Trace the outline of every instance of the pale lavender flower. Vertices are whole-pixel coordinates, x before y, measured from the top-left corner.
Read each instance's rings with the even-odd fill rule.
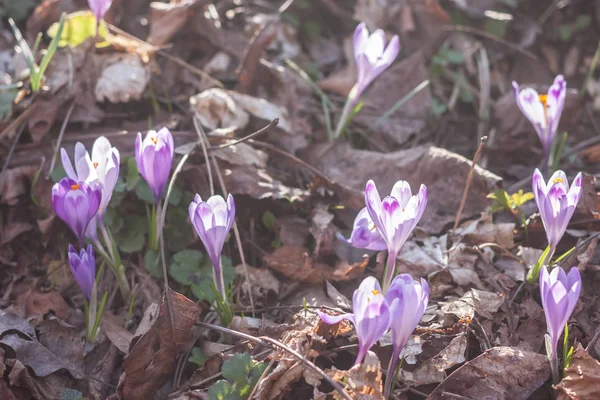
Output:
[[[224,243],[234,221],[235,215],[235,205],[233,197],[230,193],[226,202],[221,196],[217,195],[210,197],[205,203],[197,193],[194,199],[189,206],[189,213],[190,219],[196,231],[204,245],[209,256],[213,264],[213,276],[216,288],[226,301],[226,293],[224,284],[223,273],[221,266],[221,254]]]
[[[578,301],[582,285],[581,278],[579,271],[576,267],[571,268],[568,274],[560,267],[555,267],[549,274],[546,266],[543,266],[540,274],[539,281],[541,299],[546,319],[547,327],[547,331],[550,338],[551,352],[551,362],[555,384],[558,379],[558,359],[557,350],[558,342],[573,311]]]
[[[395,261],[400,250],[420,220],[427,205],[428,193],[425,185],[421,185],[418,194],[412,195],[410,185],[405,181],[397,181],[392,190],[390,196],[386,196],[382,201],[373,180],[369,180],[366,185],[365,196],[366,208],[376,227],[386,244],[388,252],[388,263],[383,281],[384,292],[388,288],[394,275]]]
[[[88,0],[88,2],[90,9],[95,16],[99,24],[104,17],[106,13],[112,5],[112,0]]]
[[[89,301],[92,295],[92,291],[95,280],[95,273],[96,269],[95,258],[92,245],[88,245],[87,249],[81,249],[79,254],[76,250],[73,245],[69,245],[68,256],[70,267],[74,278],[87,300]]]
[[[354,55],[358,73],[355,96],[358,98],[374,79],[382,73],[385,69],[391,65],[399,53],[400,45],[398,36],[395,34],[386,47],[386,37],[384,31],[379,28],[370,34],[364,22],[356,26],[353,38]]]
[[[400,49],[399,37],[395,34],[386,47],[386,37],[384,31],[378,28],[370,35],[365,23],[360,23],[355,29],[353,39],[354,56],[357,69],[357,81],[350,92],[336,128],[335,137],[339,136],[345,127],[350,116],[364,90],[369,86],[371,82],[393,63],[398,54]]]
[[[174,153],[174,144],[171,132],[167,128],[163,128],[157,132],[152,130],[147,133],[146,137],[142,140],[141,133],[138,132],[135,144],[135,156],[139,172],[146,181],[155,197],[156,204],[159,204],[164,189],[167,183],[170,174]]]
[[[419,282],[415,280],[408,274],[400,274],[394,278],[388,290],[385,295],[386,300],[389,306],[391,318],[391,332],[393,347],[393,351],[388,370],[388,377],[386,380],[385,398],[389,394],[397,365],[401,354],[412,333],[421,319],[427,307],[429,299],[429,287],[426,281],[421,278]]]
[[[391,315],[389,307],[376,278],[367,276],[353,294],[353,302],[352,306],[353,312],[336,316],[327,315],[319,311],[319,315],[326,324],[335,324],[345,319],[350,320],[355,327],[358,340],[358,354],[355,364],[361,363],[368,351],[382,336],[389,328]]]
[[[67,177],[54,185],[52,189],[52,203],[55,213],[68,225],[79,240],[80,245],[82,245],[84,234],[89,223],[98,211],[101,200],[101,191],[98,185],[94,184],[90,186],[84,182],[79,182]]]
[[[519,91],[519,85],[514,80],[512,84],[517,105],[526,117],[533,125],[539,137],[546,155],[548,155],[559,124],[564,105],[566,94],[567,84],[562,75],[558,75],[555,79],[553,84],[549,89],[547,94],[540,94],[535,90],[531,88],[526,88]]]
[[[350,239],[340,238],[356,248],[363,248],[369,250],[385,250],[387,247],[385,242],[381,236],[369,214],[367,209],[365,206],[357,215],[354,221],[354,224]]]
[[[565,173],[560,170],[555,172],[546,184],[540,171],[536,169],[533,175],[532,184],[534,197],[546,232],[548,243],[551,247],[552,254],[564,234],[577,205],[582,193],[582,176],[581,172],[576,176],[570,188]]]

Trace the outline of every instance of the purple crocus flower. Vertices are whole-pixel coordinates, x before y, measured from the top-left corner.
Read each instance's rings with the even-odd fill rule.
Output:
[[[79,254],[72,245],[69,245],[68,256],[70,267],[74,278],[87,300],[89,301],[92,295],[92,291],[95,280],[95,275],[96,269],[95,258],[92,245],[88,245],[87,249],[81,249]]]
[[[190,219],[196,231],[204,245],[209,256],[213,264],[213,276],[216,288],[225,300],[226,294],[221,263],[221,254],[224,243],[234,221],[235,215],[235,205],[233,197],[230,193],[226,202],[221,196],[217,195],[210,197],[205,203],[197,193],[194,199],[189,206],[189,213]]]
[[[337,126],[335,136],[339,136],[346,125],[346,122],[363,92],[375,78],[379,76],[385,69],[391,65],[399,53],[400,45],[398,36],[395,34],[386,47],[386,37],[384,31],[378,28],[370,35],[365,23],[360,23],[355,29],[353,40],[354,55],[358,74],[356,83],[353,87],[350,92],[345,106]]]
[[[577,303],[581,289],[581,277],[579,271],[576,267],[571,268],[567,275],[561,267],[555,267],[549,274],[546,266],[543,266],[540,274],[539,281],[541,299],[546,319],[548,334],[550,338],[551,349],[551,362],[555,384],[558,379],[558,361],[557,348],[558,342],[573,311]]]
[[[373,180],[369,180],[366,185],[365,196],[366,208],[376,227],[386,244],[388,252],[388,262],[383,282],[384,292],[388,288],[394,276],[395,262],[401,248],[420,220],[427,205],[428,193],[425,185],[421,185],[418,194],[412,195],[410,185],[405,181],[398,181],[393,187],[390,196],[386,196],[382,201]]]
[[[531,88],[526,88],[520,91],[517,82],[512,82],[515,98],[518,106],[523,113],[532,124],[536,130],[542,144],[545,154],[548,155],[559,124],[560,118],[564,107],[567,85],[562,75],[558,75],[555,79],[553,84],[549,89],[547,94],[540,94],[535,90]]]
[[[379,283],[375,277],[366,277],[353,294],[353,313],[349,313],[336,316],[327,315],[319,311],[319,315],[324,322],[328,324],[335,324],[345,319],[350,320],[354,325],[359,342],[357,358],[355,364],[360,364],[368,351],[381,337],[389,328],[391,313],[387,302],[381,290]]]
[[[88,0],[88,2],[90,9],[96,17],[98,24],[104,17],[106,13],[112,5],[112,0]]]
[[[173,159],[174,151],[174,144],[171,132],[165,127],[157,132],[152,130],[147,133],[146,137],[142,140],[141,133],[138,132],[137,138],[135,144],[135,156],[139,172],[148,184],[155,197],[156,204],[159,204],[164,189],[169,177]]]
[[[101,200],[101,190],[99,186],[95,184],[89,185],[84,182],[74,180],[67,177],[54,185],[52,189],[52,203],[55,213],[68,225],[79,240],[80,245],[82,245],[85,231],[90,221],[97,214]]]
[[[99,211],[94,219],[89,224],[85,235],[92,239],[96,238],[96,230],[97,222],[103,223],[103,218],[111,198],[118,179],[120,166],[120,155],[118,149],[112,147],[108,139],[103,136],[99,136],[95,141],[92,148],[92,153],[91,157],[82,143],[78,142],[75,147],[74,168],[65,149],[61,148],[61,156],[63,167],[69,178],[78,181],[82,181],[90,184],[97,183],[101,189],[102,195]]]
[[[377,250],[375,251],[385,250],[387,247],[385,242],[381,236],[369,214],[367,209],[365,206],[357,215],[354,221],[354,224],[350,239],[340,238],[356,248],[363,248],[369,250]]]
[[[412,278],[409,274],[400,274],[394,278],[388,290],[385,295],[386,300],[389,306],[390,314],[393,351],[388,370],[388,377],[386,380],[385,397],[388,398],[397,365],[401,354],[412,333],[421,319],[427,307],[429,298],[429,287],[426,281],[421,278],[420,283]]]
[[[560,240],[564,234],[577,205],[582,193],[582,176],[581,172],[576,176],[570,188],[565,173],[560,170],[555,172],[546,184],[540,171],[536,169],[533,175],[532,184],[534,197],[546,232],[548,243],[551,247],[550,254],[553,254]]]

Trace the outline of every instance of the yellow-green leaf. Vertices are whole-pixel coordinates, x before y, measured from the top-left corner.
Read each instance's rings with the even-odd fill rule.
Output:
[[[82,11],[67,15],[61,37],[58,46],[62,48],[67,46],[71,47],[75,47],[82,43],[89,38],[96,36],[97,22],[94,14],[90,11]],[[99,36],[104,39],[107,39],[109,35],[106,23],[102,20],[99,26]],[[58,29],[58,23],[55,23],[48,29],[47,34],[53,38],[56,36]],[[111,45],[105,40],[96,44],[97,49]]]

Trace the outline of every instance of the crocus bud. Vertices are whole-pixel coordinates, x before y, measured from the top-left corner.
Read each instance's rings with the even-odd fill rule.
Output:
[[[383,294],[379,283],[375,277],[367,277],[362,282],[353,295],[352,313],[335,316],[328,315],[321,312],[319,314],[323,321],[328,324],[335,324],[345,319],[350,320],[354,325],[359,343],[358,348],[358,354],[355,364],[361,363],[369,349],[376,343],[389,328],[391,313],[387,302]]]
[[[112,5],[112,0],[88,0],[88,2],[90,9],[93,13],[97,19],[98,23],[103,19],[106,13]]]
[[[148,132],[143,141],[139,131],[135,144],[135,156],[139,172],[146,181],[155,197],[156,204],[159,204],[164,189],[167,183],[170,174],[174,153],[174,145],[173,138],[170,131],[166,128],[163,128],[157,132],[152,130]]]
[[[550,337],[554,352],[555,352],[560,338],[564,330],[565,326],[577,303],[581,289],[581,277],[579,271],[576,267],[571,268],[568,274],[560,267],[556,267],[549,273],[547,267],[543,266],[540,274],[539,281],[541,299],[546,319],[547,327],[547,331]]]
[[[387,247],[385,242],[381,236],[369,214],[367,209],[365,206],[357,215],[354,221],[354,224],[350,239],[340,238],[356,248],[363,248],[369,250],[385,250]]]
[[[226,202],[221,196],[217,195],[210,197],[205,203],[197,193],[194,199],[189,206],[189,213],[190,219],[196,231],[204,245],[213,265],[213,275],[216,288],[224,299],[226,299],[226,295],[221,264],[221,254],[224,243],[234,221],[235,215],[235,205],[233,197],[230,193]]]
[[[421,278],[420,283],[412,278],[409,274],[400,274],[394,278],[385,296],[387,302],[390,310],[391,332],[393,347],[393,352],[388,371],[388,377],[386,380],[386,393],[389,393],[391,386],[392,379],[395,375],[395,370],[402,352],[412,333],[421,319],[427,307],[429,296],[429,287],[426,281]]]
[[[68,256],[70,267],[74,278],[87,300],[90,300],[95,279],[95,273],[96,269],[95,258],[92,245],[88,245],[87,249],[81,249],[79,254],[72,245],[69,245]]]
[[[398,36],[395,34],[387,46],[385,34],[380,28],[376,30],[370,35],[365,23],[360,23],[355,30],[353,38],[354,55],[358,73],[357,83],[355,87],[354,97],[358,98],[374,79],[382,73],[385,69],[391,65],[399,53],[400,45]]]
[[[52,187],[52,204],[55,212],[71,229],[79,241],[81,246],[83,243],[83,238],[87,227],[91,219],[97,214],[101,200],[101,191],[98,185],[94,184],[90,186],[84,182],[78,182],[70,178],[64,178]]]
[[[546,184],[540,171],[536,169],[533,175],[532,184],[534,197],[546,232],[548,243],[551,247],[553,252],[565,232],[577,205],[582,193],[582,174],[580,173],[576,176],[570,188],[565,173],[559,170],[555,172]]]
[[[390,196],[386,196],[382,201],[373,180],[369,180],[366,185],[365,194],[365,201],[368,212],[381,236],[386,244],[388,252],[388,264],[383,282],[384,290],[387,290],[394,275],[394,267],[396,258],[400,250],[420,220],[427,205],[428,193],[425,185],[421,185],[418,194],[412,195],[410,185],[405,181],[398,181],[393,187]]]
[[[536,131],[546,154],[548,154],[557,130],[563,109],[566,95],[567,84],[562,75],[558,75],[555,79],[553,84],[549,89],[547,94],[540,94],[535,90],[531,88],[519,89],[519,85],[514,81],[512,83],[517,104],[521,111],[532,124]]]

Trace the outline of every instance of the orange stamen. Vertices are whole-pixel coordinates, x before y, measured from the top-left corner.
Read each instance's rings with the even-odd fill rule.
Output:
[[[150,139],[156,146],[158,142],[158,141],[157,137],[151,137]]]
[[[553,181],[554,184],[559,183],[563,183],[563,179],[558,177],[559,178],[555,178]]]
[[[80,187],[80,185],[78,184],[73,184],[75,185],[71,185],[71,189],[74,190],[74,191],[79,189]]]
[[[377,295],[381,294],[381,292],[377,290],[372,290],[373,295]]]
[[[94,169],[95,168],[97,168],[98,164],[98,162],[93,162]]]
[[[547,94],[541,94],[540,93],[539,98],[541,102],[544,106],[545,107],[549,106],[547,104]]]

